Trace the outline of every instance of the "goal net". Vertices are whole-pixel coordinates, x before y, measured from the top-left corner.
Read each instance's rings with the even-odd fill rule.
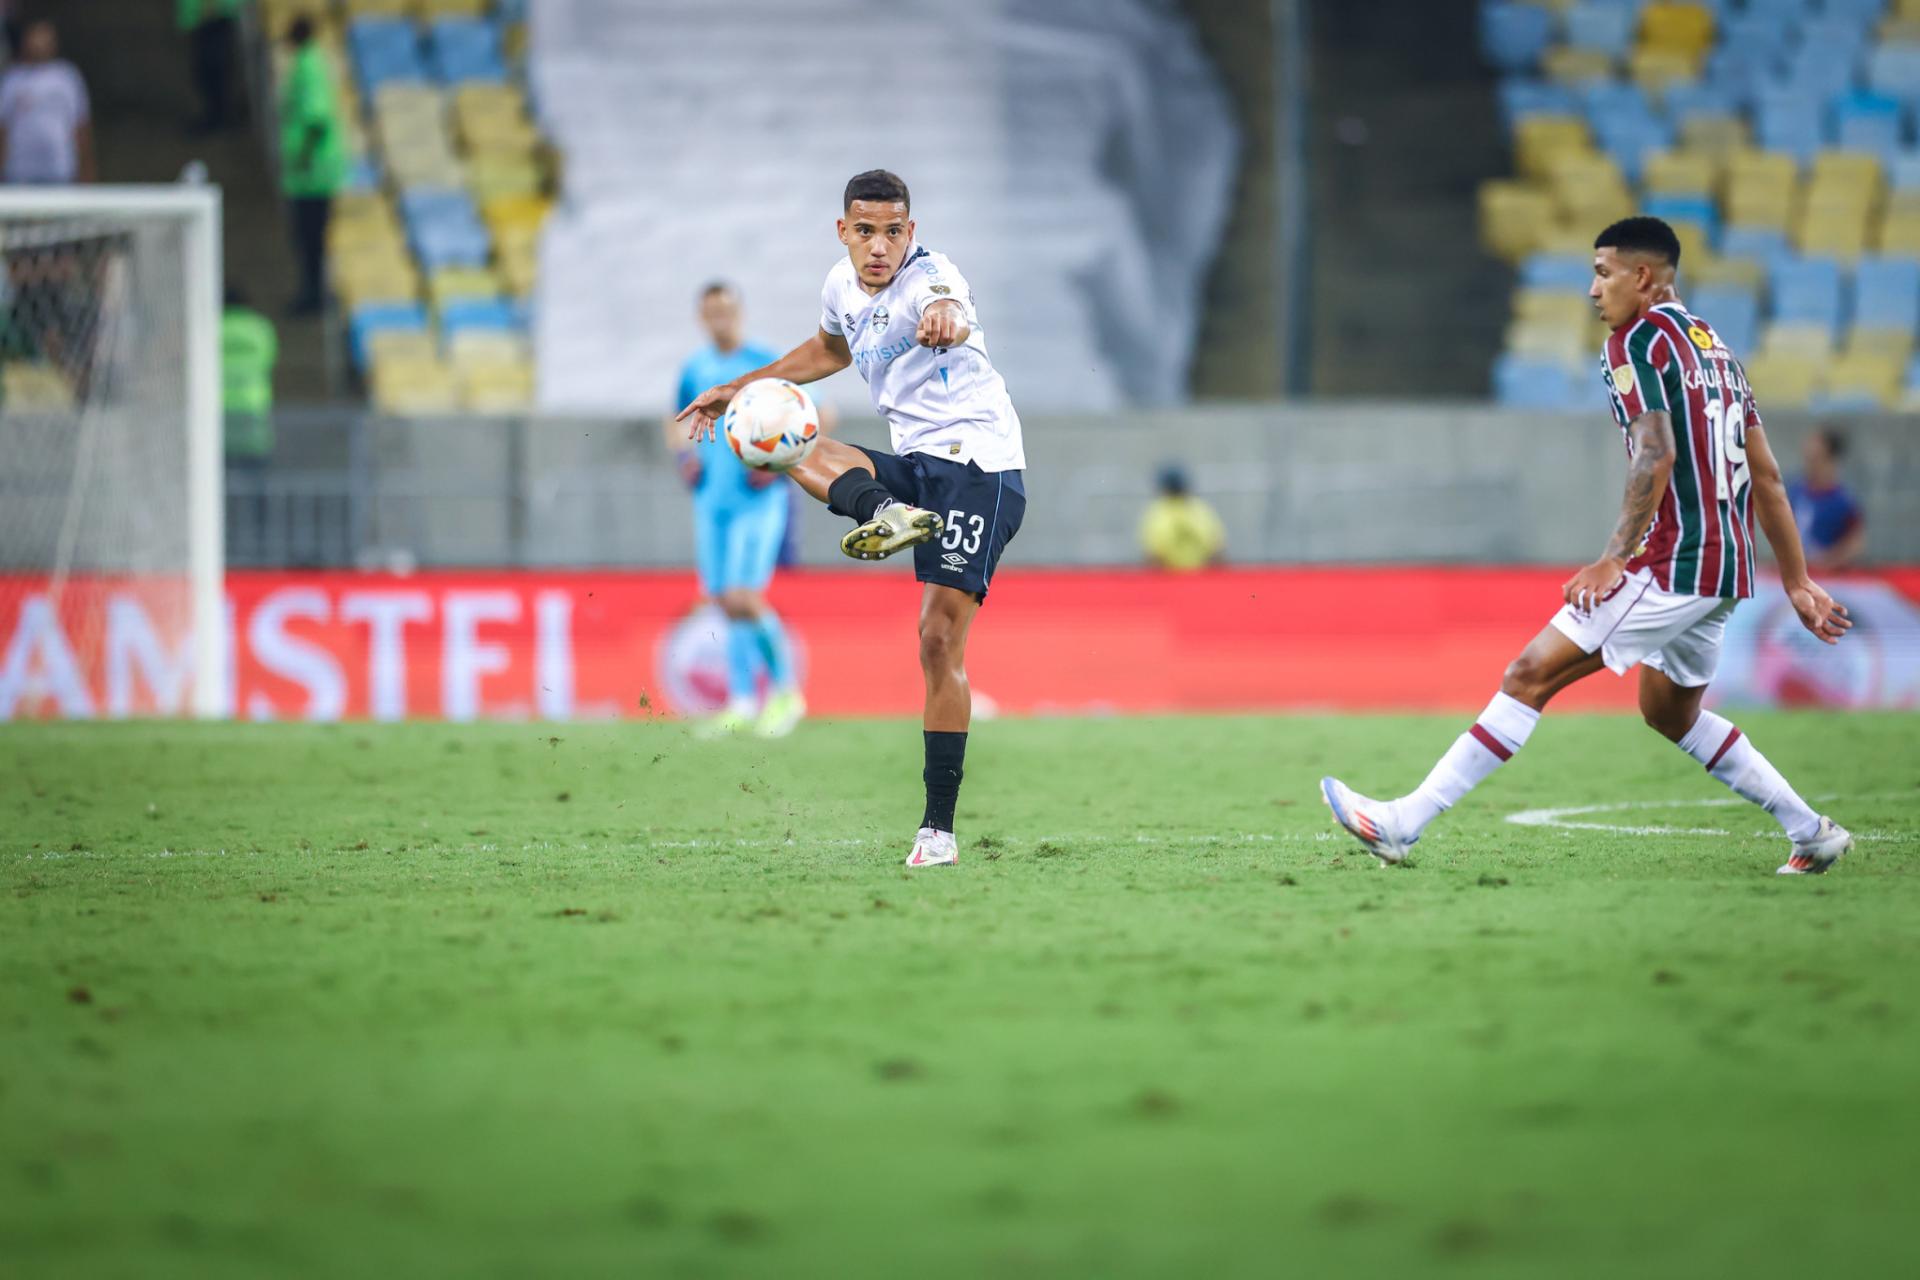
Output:
[[[211,188],[0,188],[0,718],[225,714],[219,323],[219,194]]]

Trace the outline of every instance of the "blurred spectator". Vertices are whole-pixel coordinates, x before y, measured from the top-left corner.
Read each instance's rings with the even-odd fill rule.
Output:
[[[1177,571],[1193,571],[1220,561],[1225,551],[1225,529],[1213,506],[1191,494],[1186,474],[1178,465],[1164,467],[1157,480],[1159,495],[1148,507],[1140,525],[1140,540],[1150,562],[1160,568]]]
[[[1789,496],[1803,540],[1810,568],[1831,569],[1850,567],[1860,558],[1866,539],[1866,524],[1857,502],[1840,480],[1838,465],[1846,450],[1846,437],[1834,427],[1823,427],[1808,437],[1803,446],[1804,474],[1789,485]]]
[[[27,24],[20,36],[18,58],[0,78],[0,174],[8,184],[63,184],[94,181],[96,175],[88,96],[83,79],[74,65],[58,57],[57,35],[52,22],[41,20]]]
[[[195,132],[212,132],[225,128],[232,91],[232,74],[237,47],[237,16],[240,0],[177,0],[177,25],[188,36],[193,77],[201,103],[201,116],[194,126]]]
[[[293,52],[280,103],[282,185],[290,204],[301,275],[301,291],[291,310],[297,315],[316,314],[322,309],[326,236],[333,196],[344,177],[346,159],[340,117],[327,55],[315,38],[315,22],[304,14],[290,23],[287,40]]]
[[[263,541],[266,509],[264,486],[266,467],[275,445],[272,418],[273,374],[278,352],[277,332],[271,320],[253,308],[238,287],[227,288],[221,324],[221,339],[225,449],[234,531],[242,545],[255,549]]]
[[[0,59],[10,59],[18,54],[21,43],[23,23],[19,15],[20,0],[0,0]]]

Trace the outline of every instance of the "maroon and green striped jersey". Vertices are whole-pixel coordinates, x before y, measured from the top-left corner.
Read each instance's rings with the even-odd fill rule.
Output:
[[[1603,355],[1603,372],[1616,418],[1632,452],[1629,424],[1647,411],[1664,410],[1671,414],[1676,453],[1670,482],[1644,540],[1628,569],[1650,568],[1659,587],[1678,594],[1732,598],[1750,597],[1755,589],[1752,496],[1745,444],[1746,431],[1761,422],[1743,368],[1709,324],[1675,301],[1655,306],[1610,336]]]

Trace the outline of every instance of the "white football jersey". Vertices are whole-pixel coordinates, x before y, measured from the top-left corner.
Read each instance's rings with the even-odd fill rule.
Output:
[[[1002,379],[990,362],[970,287],[947,258],[915,244],[888,287],[872,296],[859,286],[851,259],[843,256],[829,272],[822,290],[821,329],[847,339],[856,369],[868,384],[873,405],[889,422],[896,454],[918,453],[961,463],[974,462],[986,473],[1025,469],[1021,426]],[[921,346],[914,341],[923,310],[938,301],[958,302],[971,333],[963,345],[942,351]]]

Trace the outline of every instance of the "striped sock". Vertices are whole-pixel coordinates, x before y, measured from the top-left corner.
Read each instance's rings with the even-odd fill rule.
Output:
[[[1476,722],[1454,743],[1415,791],[1393,803],[1394,818],[1405,838],[1416,839],[1424,827],[1492,773],[1524,745],[1539,720],[1541,713],[1504,693],[1497,693]]]
[[[1678,746],[1704,765],[1709,773],[1739,795],[1764,809],[1780,823],[1788,837],[1796,842],[1812,839],[1819,831],[1819,817],[1737,727],[1723,717],[1704,710]]]

